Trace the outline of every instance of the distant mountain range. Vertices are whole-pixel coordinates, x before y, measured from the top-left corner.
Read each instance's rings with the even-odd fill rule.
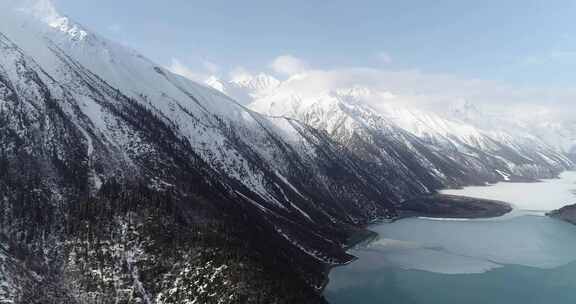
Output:
[[[233,97],[244,100],[248,108],[267,115],[293,118],[327,132],[334,140],[353,147],[356,143],[350,143],[354,135],[365,133],[380,133],[384,137],[396,137],[399,144],[408,149],[416,143],[422,144],[433,150],[442,151],[441,155],[448,156],[452,162],[468,164],[466,166],[473,175],[487,177],[494,174],[504,179],[519,177],[551,177],[571,164],[567,156],[573,154],[576,147],[576,138],[573,123],[547,123],[540,121],[536,124],[524,121],[518,121],[485,113],[473,104],[464,100],[455,102],[447,108],[428,111],[404,105],[397,101],[393,93],[374,90],[367,87],[358,86],[308,93],[294,89],[291,83],[296,81],[305,82],[308,75],[302,74],[281,82],[268,75],[260,74],[251,79],[246,75],[241,83],[232,81],[223,81],[213,77],[207,84]]]
[[[224,81],[212,77],[207,87],[174,74],[136,52],[92,32],[48,6],[39,11],[19,11],[0,5],[0,244],[0,302],[9,303],[323,303],[321,294],[329,268],[352,261],[343,247],[369,223],[379,219],[392,218],[405,199],[433,192],[440,188],[516,179],[520,180],[552,177],[574,165],[567,157],[575,133],[553,132],[563,144],[548,144],[531,129],[489,120],[468,103],[455,108],[446,116],[393,106],[376,110],[367,104],[364,98],[386,98],[386,94],[355,86],[311,97],[284,90],[284,83],[264,74]]]

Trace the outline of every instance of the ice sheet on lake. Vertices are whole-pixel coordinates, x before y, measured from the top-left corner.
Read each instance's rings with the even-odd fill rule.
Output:
[[[505,201],[513,204],[517,209],[547,211],[558,209],[566,205],[576,203],[576,198],[573,192],[576,188],[576,172],[564,172],[559,179],[555,179],[545,180],[539,183],[500,183],[486,187],[467,187],[463,189],[455,190],[445,190],[441,193]]]
[[[353,267],[355,271],[377,271],[387,267],[428,271],[447,274],[482,273],[506,265],[521,265],[545,269],[558,267],[576,261],[576,227],[559,221],[539,216],[522,216],[504,220],[455,222],[451,221],[439,221],[423,219],[407,219],[390,224],[378,225],[375,230],[381,235],[382,239],[374,242],[365,247],[356,248],[352,253],[360,259],[348,267]]]
[[[570,298],[570,293],[563,294],[561,290],[572,290],[576,283],[573,272],[567,271],[576,261],[576,226],[546,217],[544,211],[558,208],[576,200],[571,191],[575,188],[576,173],[569,172],[562,175],[562,179],[548,180],[542,183],[524,184],[503,183],[489,187],[472,187],[447,193],[508,201],[517,207],[512,214],[492,219],[472,219],[468,220],[413,218],[371,227],[380,235],[379,239],[350,251],[360,259],[346,266],[334,269],[330,275],[331,281],[327,288],[331,303],[351,303],[350,299],[364,299],[366,303],[372,303],[374,299],[394,298],[397,303],[453,303],[445,297],[456,294],[449,290],[460,283],[461,303],[470,303],[469,293],[477,300],[479,289],[483,298],[473,303],[513,303],[518,297],[518,293],[511,302],[506,292],[497,290],[497,286],[516,280],[525,280],[522,284],[537,286],[542,289],[527,296],[526,293],[538,288],[530,287],[519,292],[527,299],[535,299],[535,302],[523,301],[521,303],[546,303],[545,299],[561,299]],[[534,275],[526,277],[526,268]],[[561,303],[575,303],[573,300]],[[414,300],[416,295],[421,301]],[[517,265],[529,267],[511,267]],[[340,302],[335,300],[345,298]]]
[[[446,193],[507,201],[513,203],[517,209],[513,214],[497,218],[464,220],[417,218],[405,219],[392,223],[371,227],[380,235],[379,239],[363,247],[356,248],[351,253],[359,257],[357,261],[345,267],[350,271],[358,273],[363,272],[375,273],[387,268],[419,270],[445,274],[464,274],[481,273],[507,265],[520,265],[543,269],[555,268],[576,261],[576,226],[542,216],[545,212],[535,210],[552,210],[576,201],[573,191],[576,187],[576,172],[565,172],[560,179],[546,180],[541,183],[502,183],[486,187],[468,187],[462,190],[451,190]]]

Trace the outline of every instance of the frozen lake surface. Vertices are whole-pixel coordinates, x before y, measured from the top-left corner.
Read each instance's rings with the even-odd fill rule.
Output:
[[[486,187],[471,187],[460,190],[449,190],[442,193],[506,201],[513,204],[516,209],[509,215],[492,219],[466,220],[443,220],[420,218],[405,219],[394,223],[374,226],[370,228],[380,234],[379,239],[351,250],[359,259],[349,265],[334,269],[330,276],[331,281],[325,293],[331,303],[527,303],[576,303],[576,226],[543,216],[545,212],[576,202],[573,192],[576,188],[576,173],[568,172],[562,175],[561,179],[547,180],[541,183],[501,183]]]
[[[545,212],[557,209],[567,205],[576,203],[576,197],[573,192],[576,191],[576,172],[572,171],[562,173],[559,179],[554,179],[544,180],[539,183],[500,183],[484,187],[481,186],[469,187],[457,190],[445,190],[441,193],[505,201],[512,204],[517,210],[540,211]]]

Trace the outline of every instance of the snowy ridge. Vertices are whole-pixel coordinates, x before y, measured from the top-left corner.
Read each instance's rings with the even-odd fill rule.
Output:
[[[465,100],[456,101],[443,115],[432,112],[401,105],[394,94],[387,92],[374,91],[366,87],[356,86],[321,92],[304,93],[292,90],[290,86],[292,79],[288,79],[275,90],[266,95],[253,100],[249,107],[261,113],[296,118],[321,129],[325,130],[337,140],[344,143],[360,129],[365,127],[390,137],[402,137],[404,132],[408,132],[430,148],[444,150],[443,154],[453,161],[460,162],[465,161],[472,170],[469,174],[503,177],[508,178],[513,175],[535,178],[555,176],[563,170],[573,167],[573,163],[566,157],[573,145],[573,139],[567,139],[566,131],[558,129],[550,132],[555,135],[542,137],[538,131],[526,128],[524,123],[511,121],[487,115],[470,102]],[[433,167],[434,161],[425,166],[441,175],[446,172]],[[407,138],[399,139],[409,148],[411,139]],[[370,107],[376,100],[379,108]]]
[[[205,82],[206,85],[215,89],[223,93],[234,97],[239,103],[246,104],[252,100],[266,95],[275,89],[280,85],[280,81],[272,76],[261,73],[256,75],[244,74],[237,75],[229,81],[226,81],[214,76],[209,77]]]
[[[71,19],[58,19],[58,26],[33,13],[9,11],[0,13],[0,131],[2,160],[7,159],[12,181],[0,180],[0,187],[10,193],[9,203],[30,190],[12,185],[29,185],[41,193],[38,200],[45,204],[26,209],[37,217],[34,210],[50,215],[50,211],[68,214],[80,203],[78,197],[97,196],[117,183],[137,183],[154,193],[175,193],[187,199],[179,206],[182,216],[193,222],[201,216],[187,209],[218,209],[219,216],[239,222],[240,232],[274,246],[252,244],[254,250],[293,268],[294,275],[317,291],[324,285],[324,263],[343,264],[352,260],[341,248],[351,226],[394,215],[393,203],[400,193],[416,193],[424,188],[419,182],[404,178],[401,189],[387,183],[378,172],[367,172],[361,160],[319,131],[292,119],[267,117],[249,110],[221,92],[173,74],[134,51],[92,33],[78,37]],[[131,288],[144,302],[159,297],[150,290],[139,272],[147,270],[129,265],[131,271],[124,276],[133,283]],[[256,76],[251,81],[239,79],[237,83],[258,91],[275,86],[274,78]],[[16,226],[0,231],[8,235],[19,234],[35,226]],[[68,284],[67,275],[54,270],[58,276],[53,281]],[[69,215],[57,217],[54,226],[70,219]],[[59,229],[49,227],[55,238],[63,237]],[[56,256],[69,255],[55,246]],[[18,213],[15,222],[28,220]],[[127,253],[140,248],[135,243]],[[155,257],[142,257],[153,263]],[[45,235],[31,231],[36,237]]]
[[[545,141],[549,145],[557,150],[573,155],[576,155],[576,122],[571,122],[542,122],[532,125],[532,132],[539,138]]]

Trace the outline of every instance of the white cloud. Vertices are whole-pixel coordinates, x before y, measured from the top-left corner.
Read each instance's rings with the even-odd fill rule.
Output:
[[[494,81],[464,78],[449,74],[427,73],[417,70],[395,70],[357,67],[322,70],[311,69],[305,61],[290,55],[283,55],[276,58],[270,65],[274,72],[288,77],[279,90],[288,90],[304,96],[315,96],[341,89],[356,87],[364,87],[377,92],[369,102],[373,107],[378,107],[385,103],[400,103],[428,110],[444,111],[457,100],[465,99],[488,111],[503,115],[512,115],[518,117],[541,117],[545,114],[550,117],[569,118],[575,112],[573,103],[576,99],[576,89],[565,88],[529,87],[513,86]],[[219,66],[208,61],[202,61],[198,73],[174,58],[169,69],[175,73],[196,81],[203,82],[210,76],[221,70]],[[239,81],[252,78],[258,71],[250,71],[240,65],[228,72],[228,80]],[[564,56],[572,54],[558,54]]]
[[[272,60],[274,61],[270,64],[270,68],[275,72],[281,75],[290,76],[304,72],[308,69],[308,64],[303,60],[294,56],[290,55],[282,55]]]
[[[203,66],[205,70],[209,72],[211,74],[218,74],[220,70],[220,66],[210,61],[206,60],[205,59],[202,63]]]
[[[393,58],[392,57],[389,53],[383,51],[378,53],[377,52],[377,56],[381,63],[382,62],[384,64],[389,64],[393,62]]]
[[[380,96],[385,93],[394,98],[373,98],[367,101],[374,107],[378,107],[385,103],[395,102],[428,110],[439,111],[445,111],[457,100],[465,99],[490,112],[501,115],[513,115],[519,117],[541,117],[545,112],[549,117],[568,118],[575,113],[573,102],[576,98],[576,89],[560,88],[552,89],[548,88],[522,87],[516,87],[493,81],[474,79],[468,79],[446,74],[425,73],[415,70],[392,71],[388,70],[368,68],[348,68],[328,70],[309,70],[304,74],[300,74],[292,77],[284,83],[283,88],[307,96],[314,96],[339,89],[358,86],[368,88],[378,93],[374,96]],[[542,107],[548,110],[543,112]]]
[[[175,58],[172,58],[171,65],[165,68],[176,74],[187,78],[194,81],[200,82],[204,82],[208,77],[208,76],[194,71]]]
[[[250,79],[253,77],[253,73],[249,72],[245,67],[239,66],[240,67],[236,67],[229,72],[229,79],[232,81],[241,81],[246,79]]]
[[[52,0],[0,0],[0,11],[9,11],[18,10],[18,11],[34,15],[35,17],[43,20],[47,22],[52,22],[61,17],[56,8]]]

